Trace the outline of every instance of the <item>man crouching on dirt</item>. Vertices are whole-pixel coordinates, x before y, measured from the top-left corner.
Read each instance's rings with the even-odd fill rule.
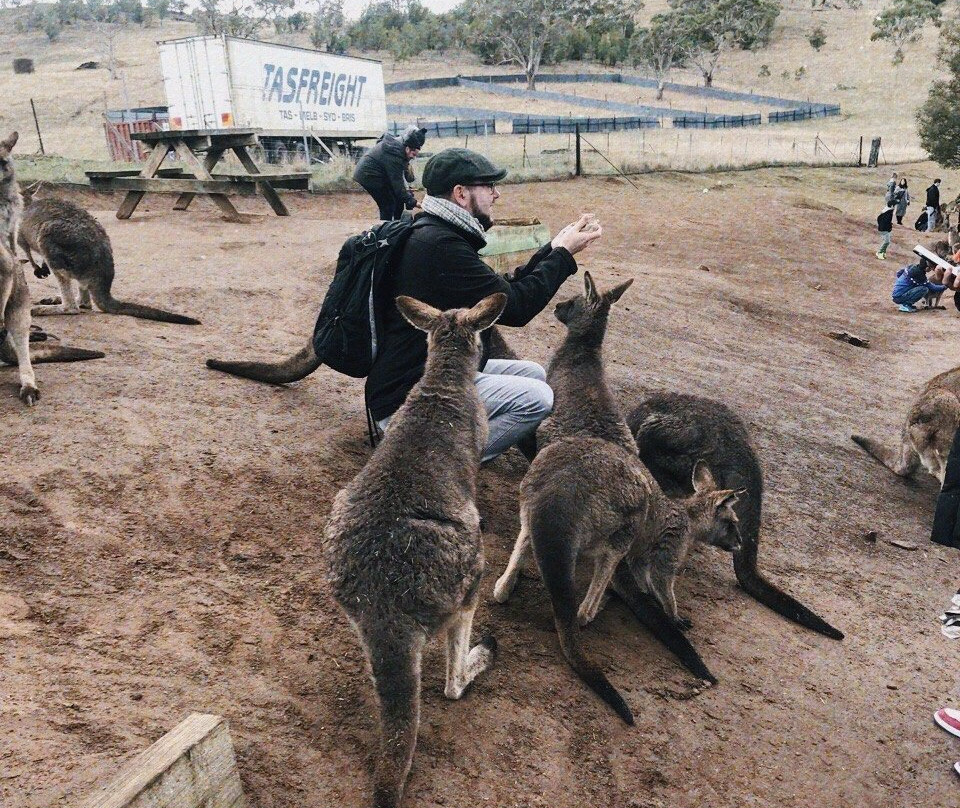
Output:
[[[421,179],[428,194],[393,275],[384,298],[407,295],[442,310],[471,307],[489,294],[503,292],[509,297],[499,325],[523,327],[545,308],[566,279],[578,270],[573,256],[601,236],[600,224],[589,213],[564,229],[511,276],[498,275],[480,259],[478,252],[486,243],[485,231],[492,227],[491,208],[501,194],[496,185],[507,173],[476,152],[452,147],[437,154],[427,162]],[[489,359],[490,330],[483,332],[480,371],[476,376],[477,388],[489,420],[489,435],[482,461],[493,459],[515,444],[531,459],[536,450],[534,434],[537,426],[552,411],[553,395],[542,366],[530,361]],[[424,371],[427,355],[426,335],[409,324],[392,304],[385,313],[378,356],[366,381],[365,392],[370,413],[383,430]]]

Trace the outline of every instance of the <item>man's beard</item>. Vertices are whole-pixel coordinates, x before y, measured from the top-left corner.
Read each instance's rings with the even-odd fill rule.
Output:
[[[477,206],[475,204],[471,204],[470,214],[476,218],[485,232],[490,230],[493,225],[493,220],[489,215],[477,210]]]

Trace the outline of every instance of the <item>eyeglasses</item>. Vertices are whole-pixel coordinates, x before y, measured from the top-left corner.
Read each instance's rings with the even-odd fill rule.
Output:
[[[497,191],[497,185],[493,183],[477,183],[475,184],[468,184],[467,187],[478,188],[484,188],[489,189],[492,193]]]

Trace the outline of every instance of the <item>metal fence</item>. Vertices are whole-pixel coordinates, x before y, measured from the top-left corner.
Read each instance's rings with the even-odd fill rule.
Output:
[[[491,118],[464,120],[455,119],[451,121],[418,121],[416,125],[427,130],[427,136],[436,138],[457,137],[474,134],[487,136],[495,133],[495,119]],[[387,130],[397,136],[410,124],[396,121],[392,121]]]
[[[760,126],[762,122],[762,114],[756,114],[732,116],[724,115],[707,117],[703,116],[678,116],[672,118],[673,127],[685,129],[712,129],[735,128],[754,126]]]
[[[812,105],[802,108],[768,113],[768,123],[777,123],[799,121],[822,117],[835,116],[840,114],[840,105]]]
[[[581,118],[565,117],[554,117],[550,118],[526,116],[525,118],[513,118],[513,134],[562,134],[573,133],[578,129],[583,132],[607,132],[659,128],[660,124],[659,119],[644,117],[612,117],[608,118],[586,117]]]

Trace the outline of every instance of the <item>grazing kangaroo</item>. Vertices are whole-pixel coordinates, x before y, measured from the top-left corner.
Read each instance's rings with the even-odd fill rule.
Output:
[[[947,461],[960,420],[960,367],[939,374],[926,383],[909,408],[902,430],[899,446],[892,449],[871,438],[855,434],[850,438],[891,471],[901,477],[911,476],[921,465],[943,485]]]
[[[627,281],[601,295],[588,272],[584,273],[585,294],[558,304],[554,313],[569,331],[549,364],[548,379],[555,393],[554,428],[560,435],[535,457],[521,485],[520,532],[507,568],[494,587],[494,599],[504,603],[513,591],[525,555],[531,543],[543,579],[549,591],[562,650],[576,673],[630,725],[634,721],[628,706],[599,669],[584,657],[578,628],[592,620],[602,606],[604,594],[620,564],[627,564],[621,577],[631,579],[625,598],[629,602],[653,596],[673,623],[674,634],[665,629],[665,639],[690,669],[703,678],[716,682],[680,630],[688,626],[677,614],[672,585],[692,539],[732,547],[736,539],[736,518],[729,506],[736,492],[708,490],[706,469],[699,478],[701,493],[682,508],[669,502],[638,458],[636,444],[605,381],[601,351],[610,308],[633,282]],[[594,559],[593,578],[578,611],[573,578],[578,555]]]
[[[741,546],[733,552],[734,570],[739,584],[749,595],[788,619],[834,639],[842,639],[844,634],[766,579],[757,567],[763,488],[762,470],[752,445],[746,425],[733,411],[719,401],[691,395],[662,391],[651,394],[629,413],[627,422],[636,440],[640,458],[668,496],[683,496],[689,494],[691,477],[698,461],[706,462],[719,486],[726,489],[742,489],[746,493],[738,499],[735,509],[740,522]]]
[[[104,312],[170,323],[197,325],[199,320],[145,305],[117,300],[110,294],[114,277],[114,260],[109,236],[97,220],[82,208],[64,199],[45,198],[32,201],[25,211],[19,232],[19,243],[34,269],[34,275],[43,278],[53,272],[61,289],[61,304],[56,306],[41,306],[34,309],[33,314],[39,316],[50,314],[79,314],[81,308],[91,309],[93,303]],[[80,300],[78,304],[74,283],[80,288]],[[34,259],[33,253],[38,253],[41,259],[39,266]]]
[[[380,704],[381,740],[375,775],[374,808],[393,808],[400,804],[415,745],[419,719],[421,653],[429,638],[445,631],[447,644],[446,697],[458,700],[474,679],[491,665],[497,644],[491,637],[470,648],[471,629],[484,565],[479,515],[475,503],[477,469],[487,435],[487,420],[474,384],[480,344],[478,334],[498,320],[507,302],[506,294],[487,296],[470,310],[439,311],[410,297],[397,297],[398,309],[411,324],[428,333],[428,358],[424,374],[396,415],[377,450],[352,482],[337,495],[321,545],[333,593],[359,635],[369,661]]]
[[[29,292],[21,265],[15,258],[16,237],[23,209],[22,199],[16,179],[14,165],[11,153],[18,139],[18,132],[13,132],[0,143],[0,316],[0,362],[18,365],[20,386],[19,397],[28,406],[32,406],[39,400],[40,396],[31,362],[58,362],[75,361],[104,357],[103,353],[50,345],[35,348],[32,358],[30,344],[31,318]]]

